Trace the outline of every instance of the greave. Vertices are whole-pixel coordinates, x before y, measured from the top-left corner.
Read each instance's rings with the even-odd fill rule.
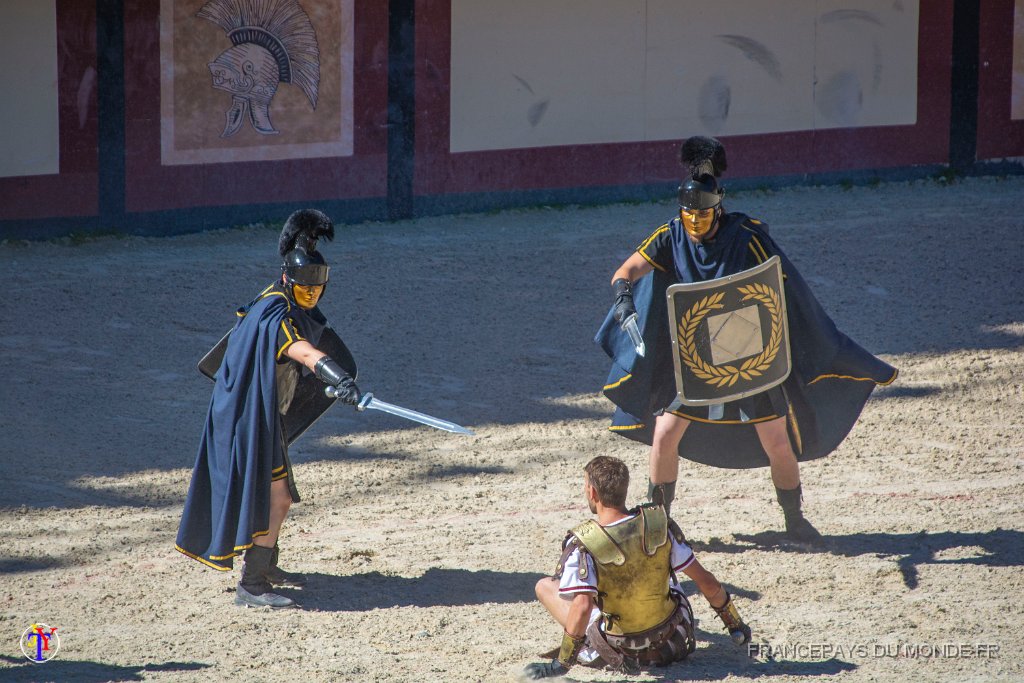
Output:
[[[264,593],[271,592],[272,588],[266,577],[274,553],[273,549],[260,546],[254,544],[245,552],[241,578],[238,584],[254,595],[260,595]]]
[[[648,480],[648,500],[664,507],[667,516],[670,516],[670,511],[671,505],[675,497],[676,487],[676,481],[656,484]]]

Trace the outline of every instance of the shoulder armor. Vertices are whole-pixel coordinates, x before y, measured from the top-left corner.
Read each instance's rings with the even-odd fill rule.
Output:
[[[588,552],[593,556],[594,560],[600,564],[611,564],[619,566],[625,562],[625,555],[615,542],[601,526],[595,520],[589,520],[571,529],[571,533]]]
[[[639,512],[643,519],[643,535],[644,551],[648,556],[652,555],[663,545],[667,542],[668,518],[663,507],[654,503],[646,503],[639,506]]]

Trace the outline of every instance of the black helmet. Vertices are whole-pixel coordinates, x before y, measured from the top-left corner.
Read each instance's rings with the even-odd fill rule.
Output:
[[[282,230],[279,241],[279,253],[283,257],[282,271],[288,283],[303,285],[324,285],[328,282],[329,268],[323,257],[316,249],[318,238],[323,237],[331,241],[334,236],[334,227],[330,218],[320,211],[313,209],[303,209],[295,212],[288,218]]]
[[[678,189],[678,200],[680,208],[692,211],[709,209],[719,206],[724,196],[724,189],[718,183],[715,177],[709,174],[704,174],[685,181]]]
[[[717,180],[727,168],[727,161],[724,147],[717,139],[703,136],[692,136],[683,142],[680,149],[680,163],[688,170],[687,178],[678,189],[678,198],[680,207],[689,210],[703,210],[716,207],[720,204],[724,195],[724,189]]]

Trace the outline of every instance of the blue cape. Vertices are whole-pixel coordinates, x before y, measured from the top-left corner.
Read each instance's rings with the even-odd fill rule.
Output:
[[[274,292],[239,310],[240,317],[230,335],[223,360],[215,376],[215,384],[175,547],[188,556],[216,569],[231,570],[234,558],[252,545],[253,539],[269,531],[269,504],[274,460],[282,461],[286,454],[277,397],[275,362],[279,324],[293,307],[284,294]],[[300,322],[315,325],[308,315],[296,316]]]
[[[647,354],[639,358],[629,338],[614,320],[610,310],[594,339],[614,361],[602,393],[617,406],[610,429],[626,437],[651,445],[655,416],[674,400],[676,391],[666,296],[666,288],[677,282],[697,282],[740,272],[746,268],[748,250],[760,245],[768,257],[778,254],[783,268],[793,370],[783,386],[789,404],[788,427],[794,451],[801,462],[830,454],[850,431],[875,385],[891,383],[897,377],[896,369],[869,353],[837,329],[794,266],[768,234],[767,225],[738,213],[725,214],[713,245],[693,245],[676,220],[670,226],[675,266],[674,271],[655,269],[634,284],[634,299]],[[679,444],[679,454],[686,459],[723,468],[750,468],[770,465],[752,424],[736,422],[691,422]]]

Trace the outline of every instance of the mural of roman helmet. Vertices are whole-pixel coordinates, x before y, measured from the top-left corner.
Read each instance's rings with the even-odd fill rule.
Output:
[[[308,16],[296,0],[209,0],[195,16],[211,21],[224,30],[233,45],[208,64],[215,88],[232,93],[232,104],[226,113],[226,125],[220,137],[230,137],[239,131],[247,116],[254,129],[261,134],[271,135],[279,133],[270,120],[270,105],[280,82],[300,86],[315,111],[319,79],[319,50],[315,31]]]

